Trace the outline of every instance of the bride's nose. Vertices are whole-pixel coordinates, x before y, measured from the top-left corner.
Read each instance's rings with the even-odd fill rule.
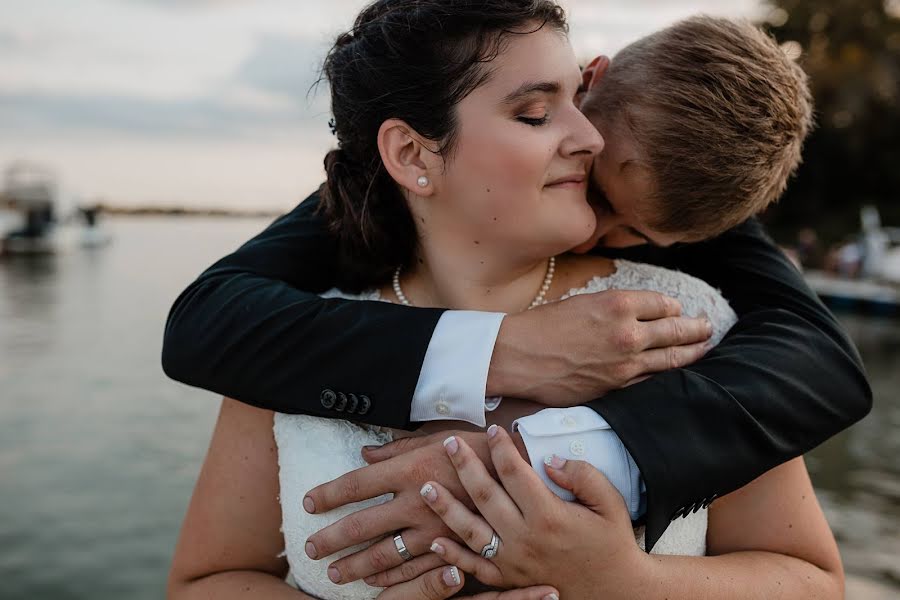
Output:
[[[603,150],[605,142],[601,134],[594,126],[576,107],[570,114],[569,134],[563,142],[560,149],[564,155],[578,155],[595,156]]]

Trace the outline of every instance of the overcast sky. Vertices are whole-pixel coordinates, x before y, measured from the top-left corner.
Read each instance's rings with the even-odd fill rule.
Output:
[[[329,117],[325,87],[313,96],[306,95],[326,49],[336,33],[349,26],[364,0],[0,0],[0,168],[19,157],[52,165],[69,194],[119,205],[149,204],[288,209],[314,189],[323,178],[321,159],[334,140],[326,125]],[[615,51],[637,37],[697,12],[752,17],[760,15],[759,0],[567,0],[575,49],[581,58]]]

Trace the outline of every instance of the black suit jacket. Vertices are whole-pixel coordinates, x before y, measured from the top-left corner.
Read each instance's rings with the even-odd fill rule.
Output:
[[[857,352],[834,318],[805,284],[799,273],[753,219],[712,241],[661,250],[645,247],[623,254],[628,257],[686,271],[719,288],[739,315],[739,322],[716,348],[693,366],[666,372],[588,403],[611,424],[640,467],[647,489],[646,539],[649,550],[670,522],[742,486],[773,467],[807,451],[864,416],[871,409],[871,393]],[[409,429],[411,401],[429,341],[442,311],[381,303],[322,299],[315,294],[334,286],[335,245],[315,212],[319,195],[314,194],[253,239],[209,268],[178,297],[168,317],[162,356],[164,370],[171,378],[274,411],[351,419],[372,424]]]

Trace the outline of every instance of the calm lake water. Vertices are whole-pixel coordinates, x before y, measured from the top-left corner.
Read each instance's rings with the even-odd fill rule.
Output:
[[[205,267],[264,227],[268,221],[255,219],[121,218],[106,221],[116,237],[112,246],[95,251],[75,250],[56,257],[31,260],[0,259],[0,599],[162,599],[167,570],[181,520],[212,429],[220,398],[167,380],[161,370],[159,358],[164,319],[175,295]],[[860,347],[876,391],[875,411],[863,422],[814,451],[807,461],[841,545],[848,571],[900,589],[900,462],[900,322],[845,318],[846,326]]]

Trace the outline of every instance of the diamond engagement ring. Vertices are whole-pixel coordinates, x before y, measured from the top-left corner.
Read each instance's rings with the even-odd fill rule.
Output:
[[[497,555],[501,541],[498,535],[494,532],[492,532],[492,537],[490,543],[484,546],[481,552],[481,557],[488,559],[493,559]]]
[[[406,561],[412,560],[413,556],[409,552],[404,543],[400,534],[398,534],[393,537],[394,544],[398,552],[402,558]]]

